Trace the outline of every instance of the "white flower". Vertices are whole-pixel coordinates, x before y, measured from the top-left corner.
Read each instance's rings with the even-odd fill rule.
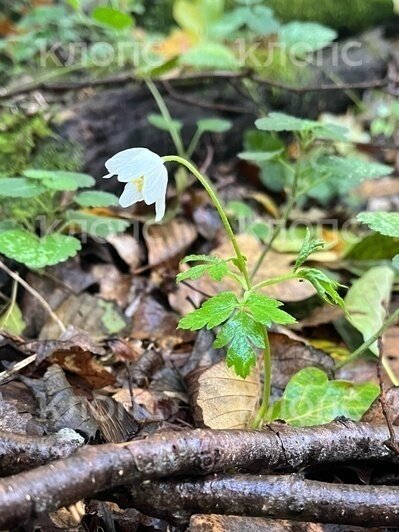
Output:
[[[119,202],[122,207],[127,207],[143,200],[148,205],[155,204],[156,216],[154,221],[159,221],[164,217],[165,211],[165,202],[168,177],[167,170],[160,156],[145,148],[133,148],[119,152],[111,158],[106,161],[105,166],[110,173],[102,177],[109,178],[116,174],[118,179],[121,182],[127,183],[121,196]]]

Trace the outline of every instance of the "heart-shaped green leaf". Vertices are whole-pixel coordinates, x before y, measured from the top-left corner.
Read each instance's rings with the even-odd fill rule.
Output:
[[[341,416],[358,421],[378,396],[379,392],[379,386],[370,383],[360,384],[354,384],[348,381],[338,380],[329,381],[326,373],[319,369],[311,367],[300,371],[293,376],[287,385],[282,398],[276,401],[271,409],[270,420],[283,420],[294,426],[310,426],[328,423]]]
[[[118,197],[111,193],[100,191],[84,191],[77,195],[74,200],[76,203],[83,207],[109,207],[118,205]]]
[[[130,222],[116,218],[114,218],[103,216],[98,216],[93,214],[73,211],[67,211],[67,219],[70,223],[70,225],[78,227],[82,234],[86,233],[94,237],[105,238],[110,235],[122,232],[129,226]]]
[[[33,182],[25,178],[21,177],[5,177],[0,179],[0,197],[21,198],[31,198],[39,195],[44,192],[44,188],[41,184]]]
[[[30,179],[38,180],[48,189],[60,191],[74,191],[81,188],[91,187],[95,185],[95,181],[93,177],[87,174],[81,173],[62,171],[53,171],[37,169],[28,169],[24,171],[24,176]]]
[[[33,234],[20,229],[15,229],[0,233],[0,252],[12,259],[25,264],[28,268],[37,269],[62,262],[75,255],[82,248],[79,240],[71,236],[62,235],[56,233],[40,238]]]

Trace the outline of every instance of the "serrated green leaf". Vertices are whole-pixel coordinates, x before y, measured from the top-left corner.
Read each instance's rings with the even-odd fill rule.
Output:
[[[75,255],[81,248],[80,241],[72,236],[68,236],[55,233],[42,238],[23,230],[17,229],[0,233],[0,252],[12,259],[24,264],[29,268],[33,269],[37,269],[62,262]]]
[[[319,369],[310,367],[303,369],[294,375],[287,385],[282,398],[275,402],[271,410],[270,420],[283,420],[291,425],[301,427],[318,425],[328,423],[341,416],[358,422],[379,394],[379,386],[370,383],[356,384],[341,380],[329,381],[327,375]]]
[[[76,211],[67,211],[66,215],[67,219],[71,226],[78,227],[81,233],[86,233],[94,237],[106,238],[107,236],[125,231],[131,222],[117,218],[114,218]]]
[[[205,274],[209,275],[210,278],[217,281],[220,281],[228,274],[229,270],[226,261],[220,261],[219,263],[213,264],[209,264],[197,265],[192,267],[188,270],[182,272],[178,274],[176,278],[177,282],[181,282],[185,280],[195,280],[200,278]]]
[[[359,221],[369,226],[373,230],[383,235],[392,237],[399,238],[399,213],[389,212],[362,212],[356,217]]]
[[[198,279],[205,274],[208,274],[210,278],[220,282],[229,272],[227,260],[212,256],[204,255],[188,255],[182,261],[182,263],[195,262],[206,262],[203,264],[194,266],[189,269],[179,273],[176,278],[177,282],[179,282],[190,279],[190,280],[194,280]]]
[[[245,308],[250,311],[254,319],[259,323],[270,327],[273,323],[284,324],[282,325],[292,324],[296,322],[295,318],[286,312],[279,309],[282,304],[281,302],[258,293],[252,293],[245,299]]]
[[[149,114],[147,117],[148,122],[155,127],[161,130],[166,131],[180,131],[183,126],[183,124],[181,121],[173,119],[169,120],[165,119],[162,115],[158,114]]]
[[[323,240],[316,239],[312,239],[311,237],[309,228],[307,228],[305,238],[301,250],[300,250],[294,267],[294,271],[297,271],[306,261],[311,254],[320,249],[324,248],[325,244]]]
[[[45,191],[45,188],[39,184],[22,177],[4,177],[0,179],[0,197],[21,198],[30,198],[35,197],[41,194]]]
[[[324,272],[314,268],[305,268],[298,271],[298,276],[309,281],[314,287],[320,296],[326,303],[339,305],[343,309],[345,310],[345,303],[337,291],[338,288],[344,286],[327,276]]]
[[[105,6],[98,6],[92,11],[91,16],[96,22],[102,25],[113,29],[120,30],[128,28],[132,26],[134,20],[130,15],[119,10],[111,7]]]
[[[255,162],[262,162],[271,160],[276,158],[280,155],[282,154],[283,150],[282,149],[277,151],[261,152],[242,152],[238,154],[238,157],[243,160],[247,160]]]
[[[118,205],[118,197],[111,193],[100,191],[84,191],[75,196],[74,201],[79,205],[83,207],[109,207]]]
[[[389,266],[380,266],[372,268],[352,285],[345,298],[345,303],[349,316],[350,323],[362,334],[365,341],[380,329],[386,317],[386,309],[389,303],[394,279],[394,272]],[[369,348],[373,353],[378,356],[378,343],[376,342]]]
[[[91,187],[95,185],[95,179],[91,176],[87,174],[81,173],[62,171],[53,171],[37,169],[28,169],[23,172],[24,176],[30,179],[38,180],[46,187],[53,190],[62,191],[73,191],[82,188]]]
[[[399,253],[399,242],[391,237],[386,236],[379,233],[373,233],[366,236],[359,242],[353,245],[344,255],[345,260],[356,261],[367,261],[388,260],[392,260],[395,255]]]
[[[184,316],[179,322],[179,328],[194,330],[198,330],[206,326],[209,330],[225,322],[232,314],[238,303],[236,295],[232,292],[227,291],[210,298],[202,304],[200,308]]]
[[[205,132],[222,133],[229,131],[232,127],[232,121],[215,118],[209,118],[207,119],[201,119],[197,121],[197,126],[199,130],[203,133]]]
[[[212,68],[218,69],[219,68],[227,70],[237,70],[239,65],[234,53],[227,47],[219,43],[207,42],[199,44],[188,51],[181,55],[180,60],[181,64],[203,69]]]
[[[16,335],[21,335],[26,327],[26,323],[24,322],[22,313],[18,305],[14,302],[12,309],[7,309],[1,314],[0,319],[0,329]]]
[[[330,174],[332,178],[340,179],[340,184],[341,190],[349,190],[366,179],[374,179],[390,175],[393,171],[392,167],[379,163],[369,161],[355,157],[326,156],[318,159],[317,164],[319,170],[324,171]]]
[[[266,117],[256,120],[255,124],[258,129],[264,131],[273,131],[277,132],[286,131],[302,133],[311,133],[317,138],[325,138],[333,140],[345,140],[347,129],[335,124],[326,124],[311,120],[298,118],[284,113],[272,112]]]
[[[217,263],[221,260],[224,260],[218,257],[209,255],[201,254],[191,254],[189,255],[184,257],[181,262],[183,264],[191,262],[204,262]]]
[[[228,346],[226,362],[229,367],[233,367],[236,373],[240,376],[244,378],[248,376],[252,368],[256,363],[257,356],[254,348],[265,348],[264,331],[264,326],[255,321],[252,317],[243,310],[240,310],[233,315],[222,327],[218,334],[214,343],[214,347],[219,348]]]
[[[330,43],[337,37],[337,33],[332,29],[314,22],[306,22],[294,21],[282,26],[279,33],[281,42],[289,49],[289,51],[299,57],[306,56],[308,53],[322,49]]]

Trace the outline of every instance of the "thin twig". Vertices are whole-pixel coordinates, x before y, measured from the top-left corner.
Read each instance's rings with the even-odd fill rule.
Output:
[[[0,268],[9,275],[12,279],[16,281],[28,291],[43,307],[57,324],[62,332],[66,332],[66,328],[61,320],[52,309],[45,299],[30,285],[16,273],[11,270],[0,260]]]
[[[379,382],[380,390],[380,395],[379,399],[381,406],[382,412],[386,421],[387,426],[389,431],[390,437],[386,444],[388,447],[399,455],[399,446],[397,441],[395,432],[391,418],[389,408],[387,404],[385,386],[383,380],[383,356],[384,358],[383,349],[383,341],[381,336],[378,340],[379,348],[379,356],[377,366],[377,374]]]
[[[32,287],[16,273],[11,270],[0,260],[0,268],[8,274],[14,281],[24,287],[43,307],[57,324],[62,332],[66,332],[66,328],[60,318],[55,313],[45,299]],[[36,353],[15,364],[9,369],[0,373],[0,382],[4,382],[12,376],[36,360]]]

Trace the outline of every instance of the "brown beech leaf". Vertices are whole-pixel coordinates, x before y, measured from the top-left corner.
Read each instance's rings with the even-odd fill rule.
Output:
[[[148,261],[150,266],[156,266],[171,260],[172,259],[180,259],[188,248],[196,239],[198,234],[194,225],[186,219],[180,218],[176,218],[163,225],[155,224],[149,226],[143,234],[148,250]]]
[[[139,243],[133,236],[126,233],[121,233],[119,234],[109,235],[106,239],[108,243],[112,245],[120,257],[129,267],[131,272],[135,271],[139,265],[141,261],[143,253]]]
[[[367,529],[356,527],[352,527],[316,524],[317,523],[302,523],[285,520],[276,520],[264,518],[260,518],[236,516],[229,516],[210,514],[208,515],[196,514],[191,517],[189,528],[190,532],[282,532],[360,532]]]
[[[79,376],[87,382],[92,389],[99,389],[115,383],[115,377],[110,373],[100,364],[96,360],[91,353],[76,348],[70,352],[59,352],[51,357],[52,362],[56,363],[64,369]]]
[[[99,286],[99,294],[103,299],[114,301],[122,308],[126,307],[129,301],[129,294],[131,283],[131,275],[122,274],[118,268],[111,264],[95,264],[91,269],[92,274]]]
[[[303,340],[292,333],[289,336],[285,334],[270,332],[269,336],[272,358],[272,382],[273,388],[283,391],[292,376],[303,368],[312,366],[321,369],[331,376],[333,371],[334,363],[333,359],[326,353],[313,347]]]
[[[245,380],[235,374],[232,368],[228,368],[224,360],[206,370],[198,377],[197,392],[193,390],[192,401],[194,405],[196,420],[203,425],[215,429],[242,429],[247,427],[251,418],[254,414],[260,397],[260,385],[259,370],[257,366]]]
[[[390,177],[386,177],[376,180],[368,180],[362,183],[355,193],[362,199],[367,199],[399,195],[399,179]]]
[[[399,425],[399,387],[393,387],[386,391],[385,397],[386,413],[388,414],[391,421],[393,425]],[[371,406],[369,410],[363,415],[362,421],[371,423],[380,424],[386,424],[386,421],[379,398],[377,398]]]
[[[92,295],[87,293],[84,293],[78,296],[70,295],[55,312],[66,326],[73,325],[73,326],[84,330],[94,339],[99,340],[120,332],[127,326],[127,322],[124,316],[114,303]],[[49,318],[42,330],[40,334],[40,339],[53,338],[58,338],[59,334],[59,330],[58,325]]]
[[[150,340],[155,341],[161,346],[167,348],[171,348],[186,341],[190,341],[194,336],[192,332],[177,329],[178,320],[178,316],[173,312],[166,310],[155,298],[148,296],[139,305],[133,317],[133,328],[131,333],[131,337],[138,340]]]

